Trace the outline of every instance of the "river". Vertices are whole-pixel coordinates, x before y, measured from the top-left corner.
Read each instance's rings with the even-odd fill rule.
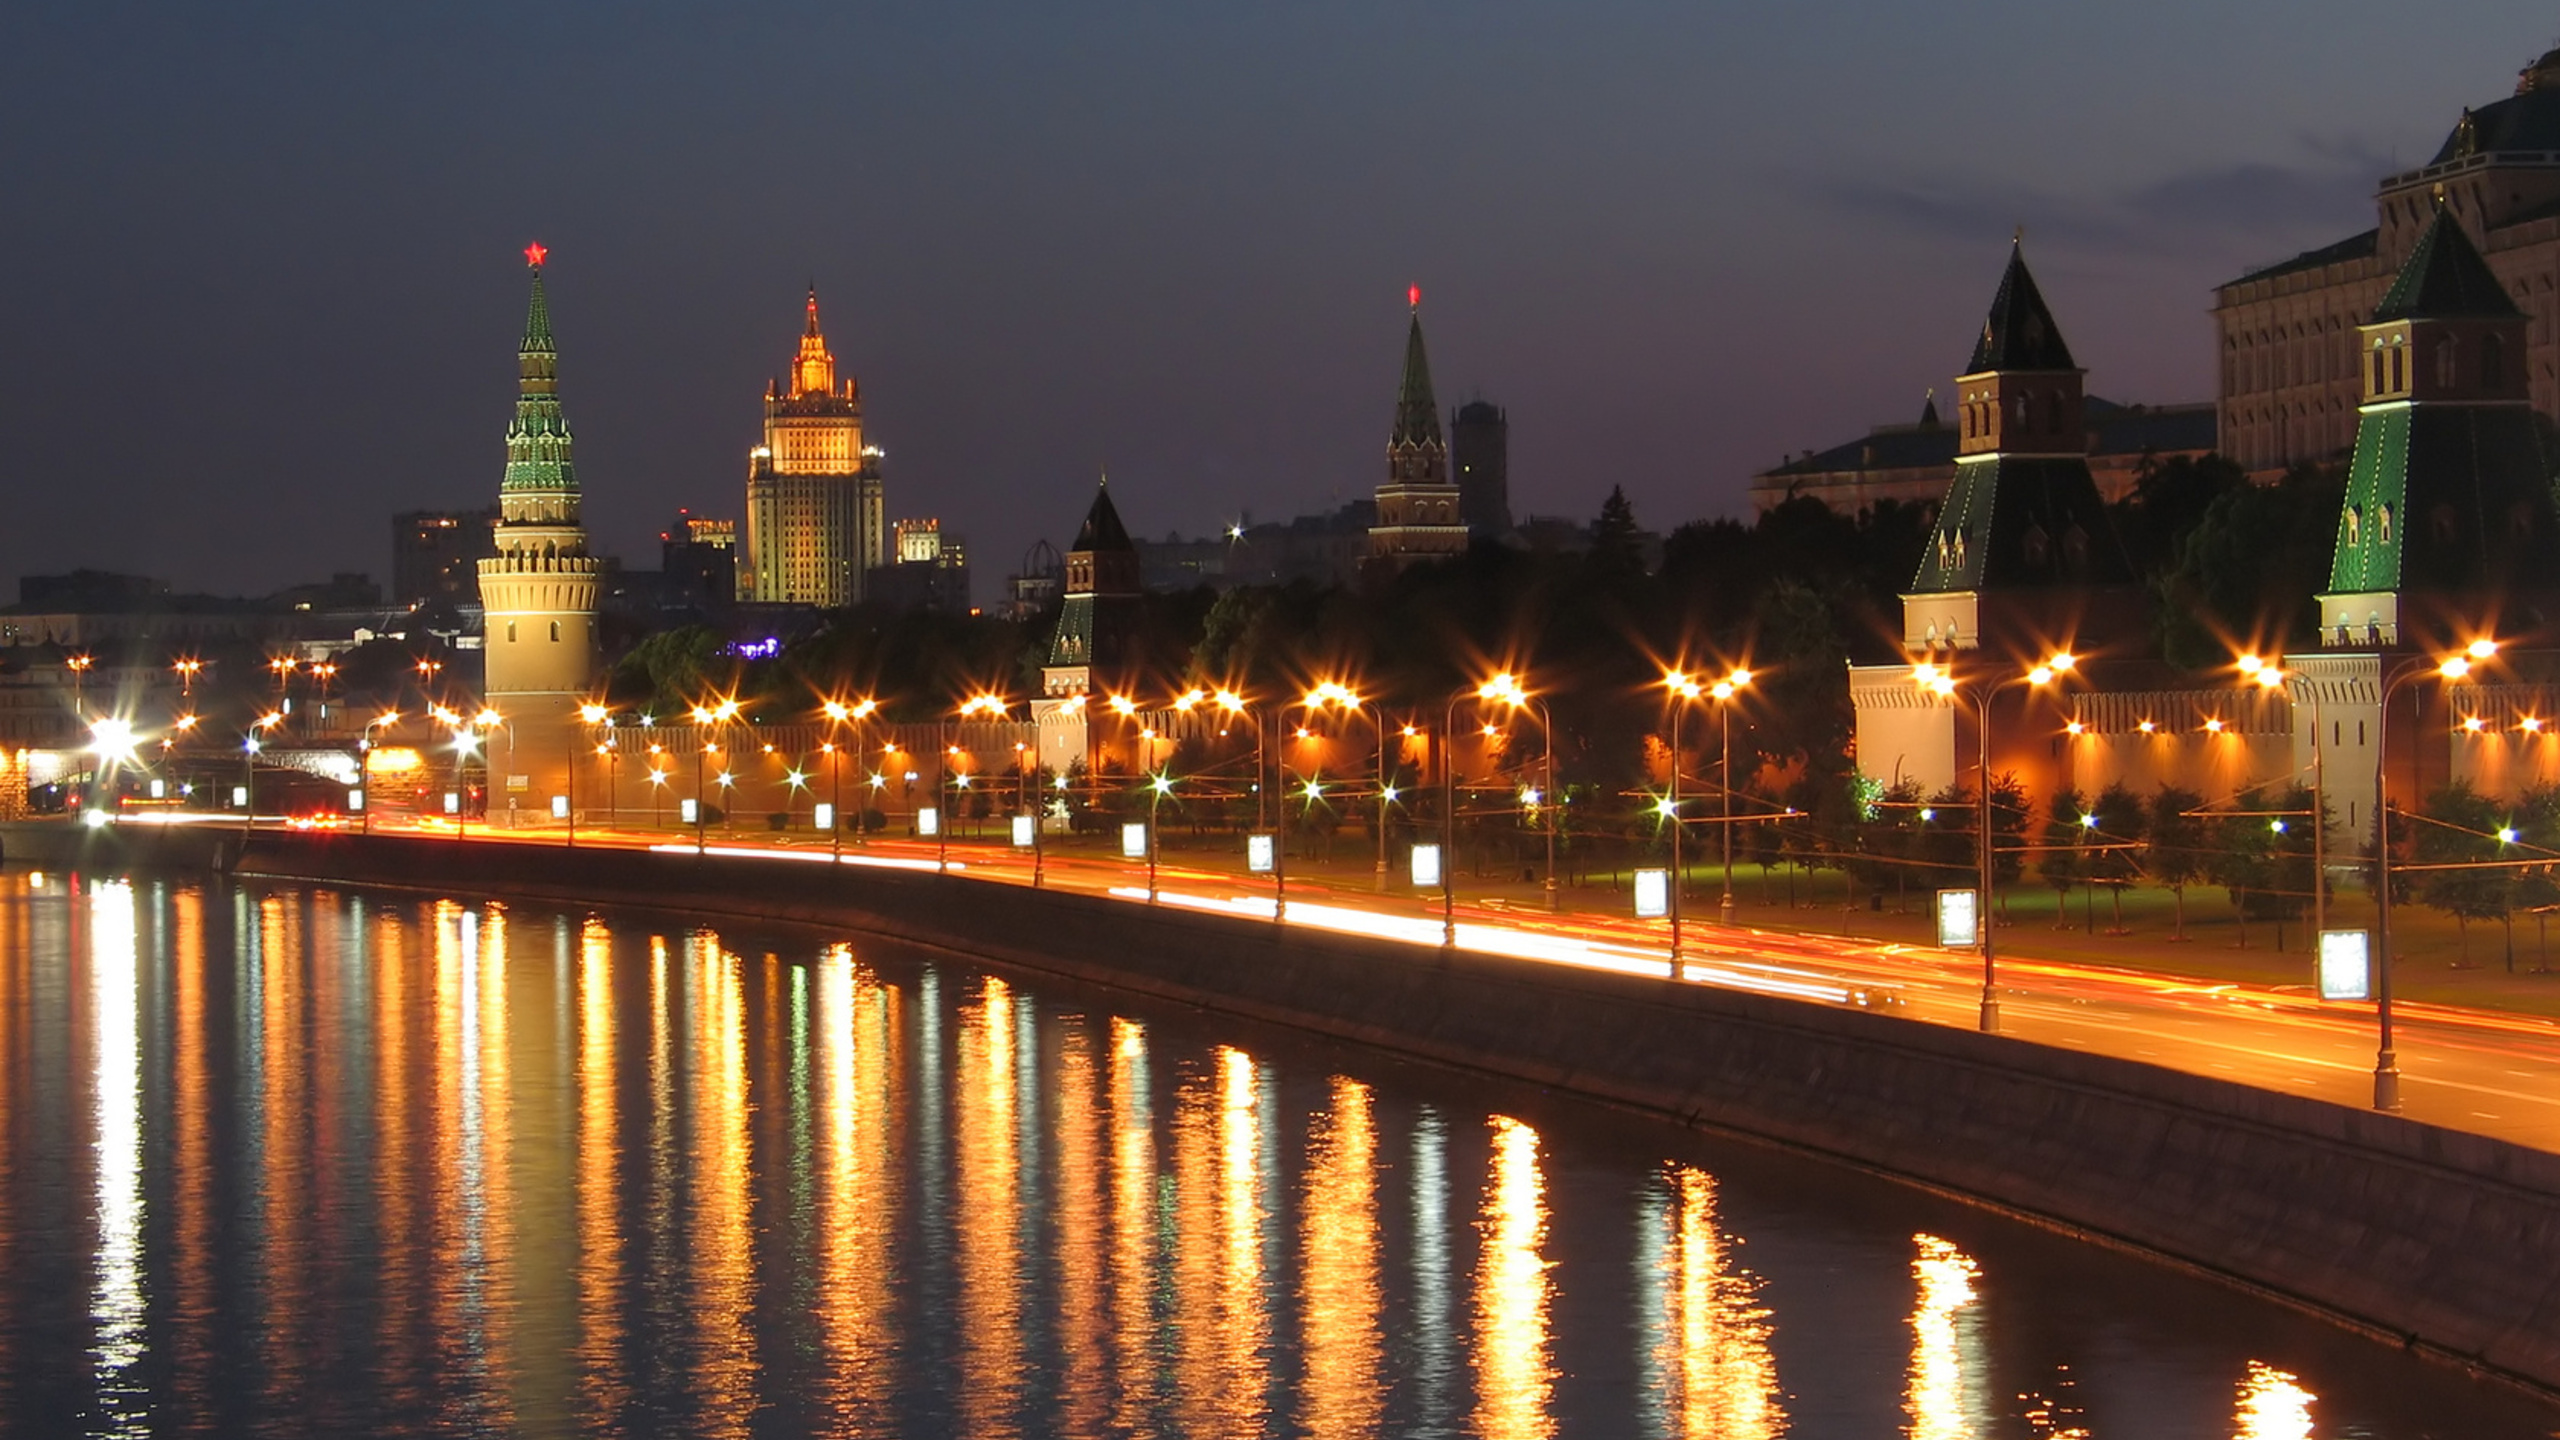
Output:
[[[318,888],[46,874],[0,869],[0,1433],[14,1435],[592,1435],[1802,1437],[2545,1437],[2560,1411],[2232,1290],[1861,1174],[1391,1057],[848,935]]]

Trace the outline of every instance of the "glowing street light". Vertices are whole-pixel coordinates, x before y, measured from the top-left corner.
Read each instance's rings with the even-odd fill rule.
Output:
[[[1973,687],[1978,746],[1978,891],[1975,905],[1983,968],[1979,1029],[1995,1034],[2000,1028],[1992,906],[1994,876],[1989,760],[1992,747],[1990,707],[1996,693],[2019,682],[2039,688],[2076,669],[2076,658],[2069,651],[2058,651],[2019,675],[1986,681]],[[1955,702],[1960,688],[1952,667],[1923,662],[1913,665],[1914,682],[1927,693]]]
[[[1666,817],[1671,825],[1673,846],[1671,882],[1667,899],[1672,932],[1672,974],[1679,976],[1682,921],[1681,897],[1686,877],[1682,853],[1684,829],[1680,814],[1681,757],[1680,726],[1684,707],[1704,695],[1717,703],[1721,730],[1720,786],[1723,799],[1721,831],[1723,877],[1718,922],[1728,928],[1733,925],[1735,904],[1732,885],[1733,797],[1735,787],[1731,769],[1731,723],[1733,702],[1754,681],[1751,669],[1738,667],[1719,679],[1708,683],[1681,670],[1666,670],[1664,682],[1672,701],[1669,810]]]
[[[2500,653],[2497,641],[2483,636],[2468,643],[2461,651],[2430,664],[2421,656],[2386,670],[2380,690],[2375,728],[2376,853],[2381,882],[2376,888],[2376,951],[2377,1056],[2375,1068],[2374,1109],[2397,1112],[2401,1107],[2399,1070],[2396,1060],[2392,1006],[2390,929],[2391,897],[2390,808],[2387,793],[2387,735],[2393,691],[2431,676],[2449,683],[2468,677],[2476,661],[2486,661]]]

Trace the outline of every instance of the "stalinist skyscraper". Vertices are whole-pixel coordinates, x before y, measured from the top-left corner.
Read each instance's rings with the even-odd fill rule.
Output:
[[[865,446],[858,384],[849,376],[840,384],[821,329],[814,286],[807,296],[805,329],[788,380],[770,382],[765,402],[764,441],[751,452],[746,505],[746,556],[740,579],[741,598],[751,601],[840,607],[861,601],[867,572],[886,563],[884,505],[877,449]]]
[[[485,695],[503,721],[488,737],[489,813],[530,823],[551,816],[554,795],[567,796],[569,756],[577,740],[577,707],[587,698],[596,667],[595,617],[598,595],[598,561],[588,553],[568,430],[557,393],[557,359],[542,278],[543,247],[537,244],[524,251],[531,273],[531,303],[519,354],[520,387],[514,420],[508,428],[495,556],[477,563],[485,623]]]

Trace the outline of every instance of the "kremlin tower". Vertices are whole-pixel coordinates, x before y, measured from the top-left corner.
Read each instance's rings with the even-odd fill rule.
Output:
[[[524,251],[531,274],[530,307],[519,354],[520,387],[514,420],[508,427],[495,556],[477,562],[485,623],[485,696],[503,722],[489,737],[490,814],[507,812],[521,819],[552,814],[553,796],[569,795],[567,767],[576,739],[577,712],[595,678],[598,563],[588,552],[567,426],[557,394],[557,359],[542,278],[543,246],[535,244]]]
[[[1447,445],[1440,425],[1419,319],[1419,286],[1409,289],[1410,320],[1405,360],[1388,450],[1388,478],[1376,491],[1377,519],[1371,530],[1370,564],[1391,571],[1419,560],[1445,558],[1465,553],[1469,542],[1459,487],[1450,480]]]

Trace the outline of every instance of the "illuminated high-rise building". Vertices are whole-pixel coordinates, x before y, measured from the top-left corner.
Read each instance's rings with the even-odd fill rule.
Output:
[[[818,300],[813,286],[807,297],[805,329],[788,377],[768,383],[763,442],[751,452],[746,505],[746,556],[740,579],[741,598],[757,602],[841,607],[861,601],[867,572],[886,563],[884,507],[877,448],[865,445],[858,385],[850,376],[840,383],[820,326]]]
[[[532,274],[529,312],[519,354],[519,396],[508,432],[494,555],[477,563],[485,623],[485,697],[504,722],[488,735],[489,812],[548,816],[552,794],[566,794],[567,735],[595,677],[599,561],[588,553],[569,433],[557,391],[557,360],[542,276],[543,247],[534,244],[524,251]]]
[[[1444,558],[1464,553],[1469,539],[1459,486],[1450,480],[1448,452],[1436,406],[1418,314],[1419,287],[1408,292],[1412,309],[1405,360],[1388,450],[1388,478],[1376,491],[1377,519],[1370,532],[1371,564],[1394,569],[1419,560]]]

